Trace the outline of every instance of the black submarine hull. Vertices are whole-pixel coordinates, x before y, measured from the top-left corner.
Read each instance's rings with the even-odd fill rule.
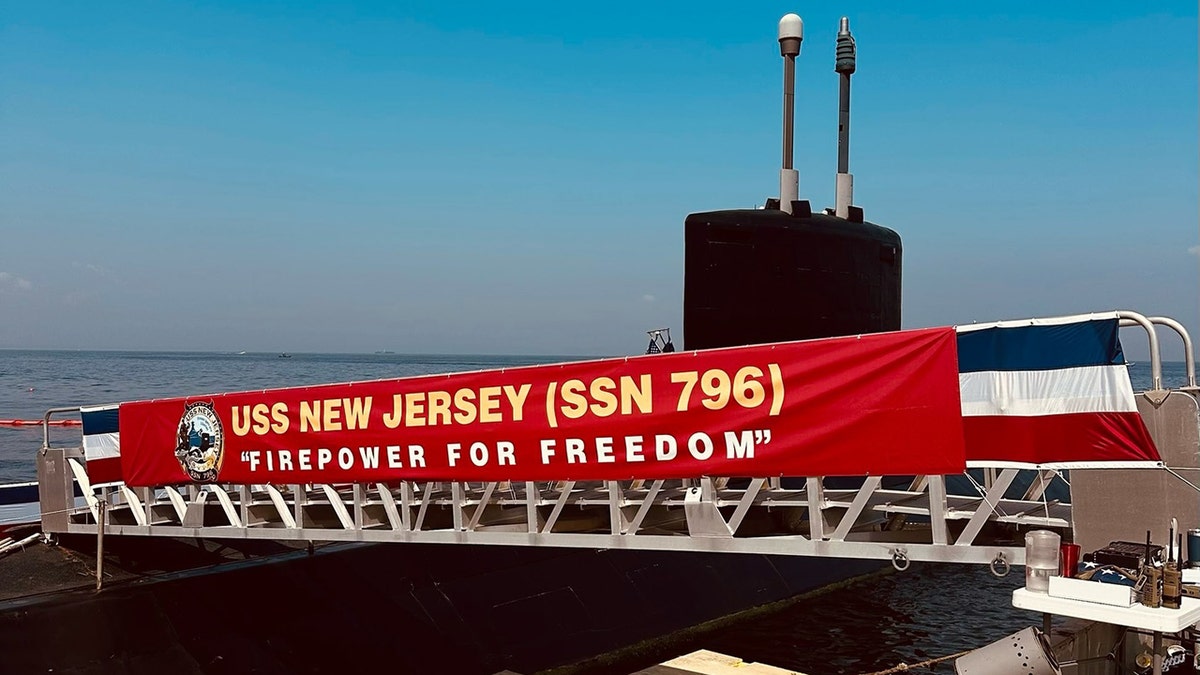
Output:
[[[300,550],[186,571],[156,574],[106,586],[102,592],[84,589],[10,600],[0,604],[0,646],[5,672],[108,673],[238,673],[367,672],[383,667],[394,673],[493,673],[505,669],[528,673],[581,660],[880,569],[880,562],[758,555],[457,545],[331,545],[310,554]],[[150,543],[138,542],[113,554],[118,563],[135,570],[137,557],[164,558]],[[86,541],[80,547],[48,554],[70,554],[86,561]],[[118,537],[105,543],[121,548]]]

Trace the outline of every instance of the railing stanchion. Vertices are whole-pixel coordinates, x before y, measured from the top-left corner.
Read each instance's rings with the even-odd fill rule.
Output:
[[[96,591],[99,592],[102,586],[104,554],[104,540],[106,513],[108,503],[106,499],[99,502],[98,507],[97,534]]]
[[[1157,335],[1150,320],[1142,314],[1130,311],[1116,311],[1117,315],[1122,322],[1131,321],[1141,326],[1146,330],[1148,338],[1151,364],[1152,391],[1162,391],[1162,380],[1161,357]]]

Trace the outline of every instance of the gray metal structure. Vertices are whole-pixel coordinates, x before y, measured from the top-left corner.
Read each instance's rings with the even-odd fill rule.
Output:
[[[821,477],[802,478],[803,486],[787,486],[782,479],[752,478],[735,488],[729,479],[472,483],[408,482],[363,484],[251,485],[215,484],[183,487],[131,488],[120,484],[90,485],[79,448],[48,448],[39,457],[40,474],[58,483],[43,483],[43,527],[45,532],[96,535],[101,518],[109,535],[324,541],[469,544],[730,552],[892,560],[900,568],[912,561],[995,563],[999,569],[1024,562],[1024,549],[980,535],[989,521],[1028,527],[1068,528],[1071,521],[1070,505],[1043,502],[1036,493],[1021,499],[1000,498],[1019,470],[1001,469],[994,484],[978,497],[947,495],[944,476],[920,476],[906,489],[884,489],[879,476],[867,477],[860,488],[827,489]],[[928,527],[888,529],[895,516],[928,518]],[[83,488],[85,505],[71,507],[72,480]]]

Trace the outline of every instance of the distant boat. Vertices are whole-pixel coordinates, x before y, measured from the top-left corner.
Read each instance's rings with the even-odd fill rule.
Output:
[[[246,355],[247,353],[247,352],[243,350],[243,351],[238,352],[238,355]]]
[[[389,350],[379,350],[374,352],[374,354],[379,355],[387,355],[394,354],[394,352]]]
[[[286,353],[281,353],[277,356],[280,358],[290,358],[291,356],[290,354],[285,352]]]

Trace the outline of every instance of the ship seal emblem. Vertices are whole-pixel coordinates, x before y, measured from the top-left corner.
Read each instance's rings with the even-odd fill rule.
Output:
[[[215,482],[221,465],[223,446],[223,431],[221,422],[211,402],[195,402],[187,405],[178,427],[175,455],[185,473],[195,482],[209,483]]]

